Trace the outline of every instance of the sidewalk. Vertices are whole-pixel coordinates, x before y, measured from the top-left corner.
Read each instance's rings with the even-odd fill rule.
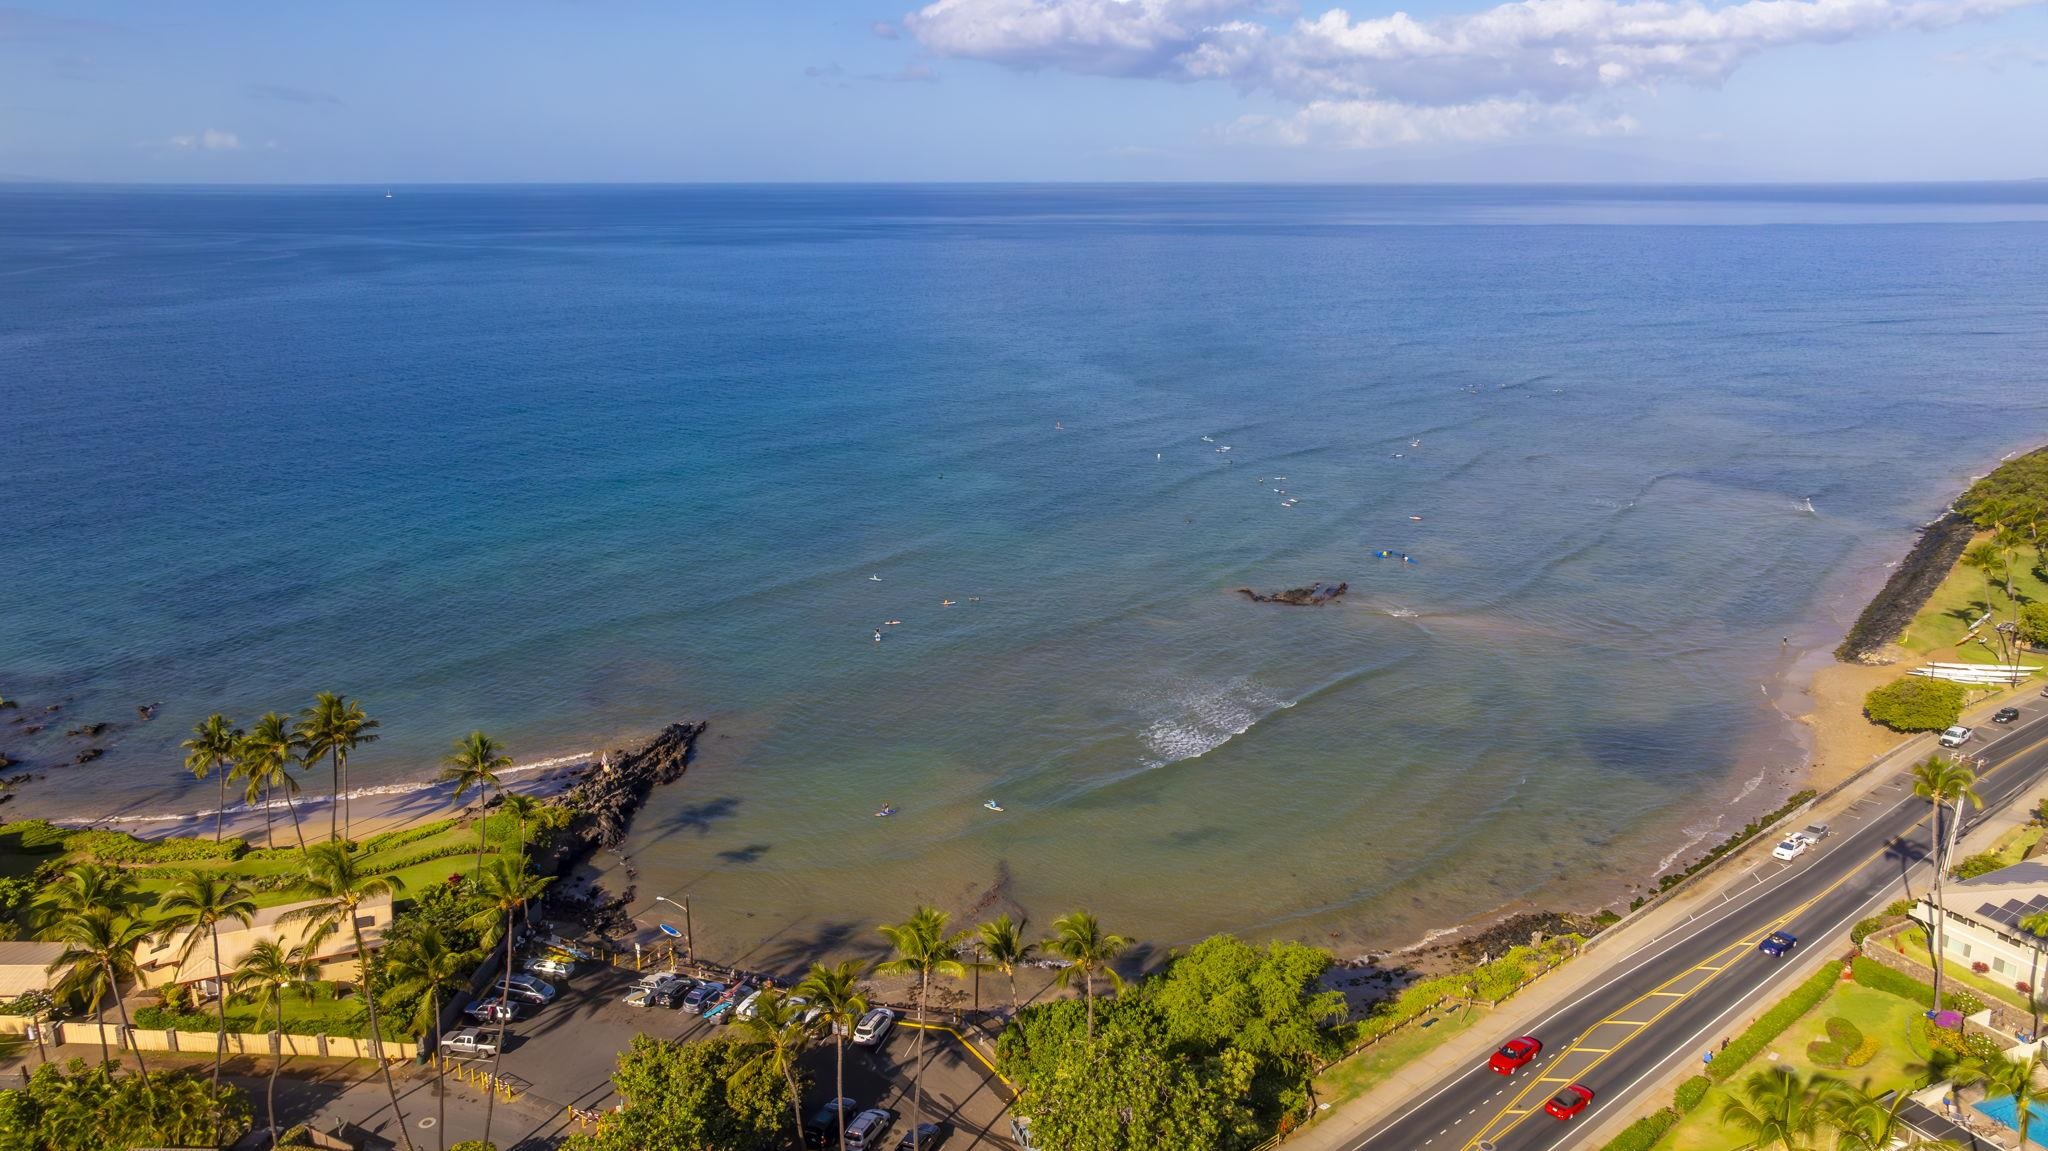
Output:
[[[1519,1034],[1527,1023],[1567,1003],[1610,973],[1614,963],[1629,957],[1710,906],[1731,887],[1747,877],[1752,866],[1766,861],[1781,829],[1809,822],[1834,820],[1938,748],[1934,735],[1920,735],[1907,739],[1807,805],[1789,813],[1742,848],[1732,852],[1590,940],[1581,955],[1540,978],[1497,1010],[1489,1025],[1461,1033],[1405,1067],[1358,1100],[1322,1114],[1284,1142],[1286,1147],[1303,1151],[1339,1151],[1426,1094],[1441,1081],[1484,1060],[1503,1036]],[[1646,1087],[1634,1105],[1607,1113],[1576,1141],[1595,1147],[1639,1116],[1668,1102],[1671,1088],[1698,1069],[1682,1061],[1664,1081]],[[1988,844],[2005,827],[2012,808],[1970,830],[1965,842]],[[1801,977],[1829,959],[1828,948],[1815,946],[1797,967]],[[1752,1012],[1728,1025],[1732,1034],[1776,1000],[1768,996]],[[2002,697],[1975,708],[1979,722],[2010,701]],[[2024,822],[2025,809],[2013,818]]]

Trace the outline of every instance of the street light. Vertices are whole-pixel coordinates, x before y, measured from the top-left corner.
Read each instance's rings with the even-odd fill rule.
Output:
[[[656,901],[668,903],[681,909],[685,920],[684,936],[686,953],[686,961],[694,964],[693,938],[689,900],[687,893],[681,903],[662,895],[656,895]]]

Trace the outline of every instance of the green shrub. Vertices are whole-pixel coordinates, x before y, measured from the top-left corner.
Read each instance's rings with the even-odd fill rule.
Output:
[[[1867,988],[1883,992],[1918,1003],[1924,1007],[1931,1008],[1933,1001],[1933,991],[1929,985],[1871,959],[1859,956],[1852,960],[1853,981]]]
[[[113,864],[149,864],[213,860],[232,861],[240,858],[247,850],[247,845],[242,839],[229,839],[218,843],[204,839],[176,837],[157,840],[141,840],[122,832],[103,830],[87,830],[74,833],[65,840],[66,852],[85,856],[97,862]]]
[[[1860,946],[1865,939],[1872,934],[1884,928],[1887,924],[1883,917],[1870,917],[1858,921],[1852,928],[1850,935],[1851,943]]]
[[[134,1026],[140,1029],[191,1032],[215,1032],[218,1028],[218,1020],[214,1015],[192,1011],[183,1011],[161,1006],[151,1006],[137,1009],[132,1016]]]
[[[1966,689],[1960,684],[1942,680],[1908,676],[1874,689],[1866,695],[1864,712],[1871,721],[1901,732],[1938,731],[1955,724],[1959,718],[1966,696]]]
[[[1681,1116],[1677,1110],[1667,1107],[1637,1120],[1606,1145],[1604,1151],[1649,1151],[1679,1120]]]
[[[26,854],[49,854],[61,851],[67,838],[78,833],[76,829],[60,828],[40,818],[0,824],[0,849],[16,851]]]
[[[1758,1054],[1797,1020],[1827,996],[1838,979],[1838,968],[1829,964],[1792,990],[1786,997],[1767,1011],[1754,1023],[1731,1041],[1708,1066],[1707,1074],[1717,1082],[1724,1081],[1738,1071],[1742,1065]]]
[[[364,841],[361,850],[365,855],[389,850],[438,835],[456,826],[456,820],[451,818],[410,828],[383,833]]]
[[[1969,856],[1955,864],[1951,871],[1952,876],[1959,879],[1969,879],[1978,877],[2000,869],[2006,865],[1997,851],[1988,851]]]
[[[1812,1062],[1825,1068],[1840,1069],[1849,1066],[1850,1059],[1860,1052],[1865,1042],[1864,1034],[1848,1019],[1837,1016],[1828,1018],[1824,1025],[1827,1037],[1810,1042],[1807,1047],[1807,1055]]]
[[[482,1140],[464,1140],[452,1146],[449,1151],[497,1151],[495,1143]]]
[[[1972,992],[1951,986],[1946,991],[1943,1005],[1945,1010],[1952,1010],[1966,1016],[1972,1015],[1985,1009],[1987,1005],[1983,999]]]
[[[1681,1113],[1688,1113],[1697,1108],[1712,1087],[1712,1081],[1706,1075],[1695,1075],[1685,1080],[1676,1089],[1674,1103],[1677,1110]]]
[[[2048,601],[2036,601],[2024,605],[2020,611],[2018,621],[2020,639],[2037,646],[2048,646]]]

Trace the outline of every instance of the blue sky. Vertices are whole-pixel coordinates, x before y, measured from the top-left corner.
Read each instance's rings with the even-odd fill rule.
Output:
[[[935,0],[927,4],[820,0],[644,3],[577,0],[316,4],[83,2],[0,9],[0,178],[191,182],[1581,179],[1927,180],[2048,178],[2048,4],[2041,0],[1427,0],[1409,5],[1359,0]]]

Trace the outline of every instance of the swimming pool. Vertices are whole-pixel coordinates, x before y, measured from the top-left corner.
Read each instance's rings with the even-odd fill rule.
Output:
[[[2013,1097],[2007,1096],[1985,1100],[1972,1104],[1973,1109],[2014,1130],[2018,1129],[2017,1110]],[[2030,1106],[2028,1142],[2048,1149],[2048,1139],[2044,1139],[2044,1130],[2048,1130],[2048,1114],[2044,1114],[2040,1109]]]

